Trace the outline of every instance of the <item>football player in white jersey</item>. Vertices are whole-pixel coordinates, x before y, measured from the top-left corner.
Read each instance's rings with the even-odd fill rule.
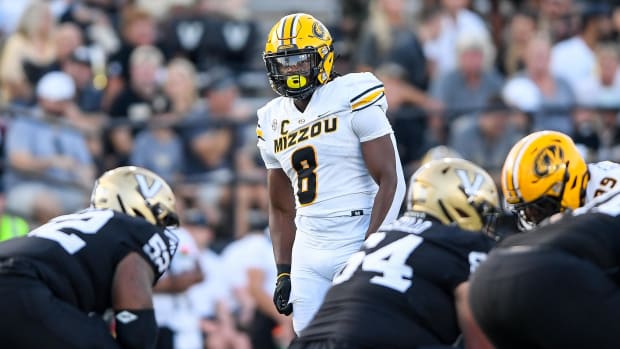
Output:
[[[377,231],[380,226],[396,219],[404,197],[405,183],[392,129],[385,115],[387,104],[382,83],[372,73],[358,73],[339,76],[333,72],[334,53],[330,34],[324,25],[311,15],[299,13],[283,17],[272,28],[267,39],[263,56],[272,88],[280,97],[274,99],[258,110],[258,146],[268,171],[268,182],[270,201],[269,223],[278,273],[274,302],[279,312],[289,315],[292,311],[294,328],[297,334],[307,325],[318,308],[334,276],[345,263],[349,255],[357,251],[367,236]]]
[[[571,138],[562,133],[554,131],[539,131],[531,134],[523,138],[513,146],[506,159],[501,173],[501,186],[506,201],[518,216],[519,228],[523,230],[529,230],[555,214],[569,209],[574,210],[591,201],[595,198],[620,188],[620,164],[608,161],[586,164]]]

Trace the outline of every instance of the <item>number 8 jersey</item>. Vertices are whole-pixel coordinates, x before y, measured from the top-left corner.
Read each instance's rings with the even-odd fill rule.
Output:
[[[338,78],[318,88],[314,93],[305,111],[301,112],[297,109],[292,98],[277,97],[258,111],[258,146],[267,169],[281,168],[289,177],[295,191],[297,215],[322,217],[355,215],[360,210],[371,210],[378,187],[366,168],[361,149],[361,143],[372,140],[393,132],[385,114],[387,107],[383,84],[372,73],[353,73]],[[398,182],[404,182],[396,147]],[[399,210],[396,206],[386,218],[386,222],[394,220]],[[397,207],[400,202],[397,191],[394,201]]]

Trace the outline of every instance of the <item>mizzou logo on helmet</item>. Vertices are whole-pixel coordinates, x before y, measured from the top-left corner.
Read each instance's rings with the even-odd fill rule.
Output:
[[[322,24],[317,21],[316,20],[313,24],[312,29],[313,34],[318,38],[321,39],[323,39],[325,35],[325,30]]]
[[[557,171],[564,163],[564,151],[560,146],[556,145],[550,145],[541,150],[536,156],[534,163],[534,173],[539,177],[544,177],[549,175]]]

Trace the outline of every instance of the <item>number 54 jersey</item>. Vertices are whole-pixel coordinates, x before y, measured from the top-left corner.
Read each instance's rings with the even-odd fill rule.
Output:
[[[378,187],[367,170],[361,150],[361,143],[394,133],[385,115],[387,107],[383,84],[372,73],[354,73],[342,76],[316,89],[305,111],[301,112],[296,108],[292,98],[277,97],[258,111],[258,146],[267,169],[281,168],[289,177],[295,191],[297,215],[322,217],[352,215],[371,209]],[[399,182],[404,187],[402,171],[395,147],[396,160]],[[394,195],[398,206],[404,192]],[[396,210],[390,210],[394,217],[387,217],[385,222],[395,219]]]
[[[302,332],[298,341],[302,343],[323,340],[341,340],[367,348],[381,348],[400,349],[439,345],[449,345],[455,342],[460,334],[455,305],[454,291],[462,283],[467,281],[471,272],[484,260],[495,242],[485,235],[462,230],[456,227],[443,225],[435,221],[413,216],[404,216],[383,231],[372,234],[366,240],[361,250],[351,255],[346,265],[334,279],[332,288],[328,291],[320,308],[311,322]]]
[[[77,213],[58,217],[32,231],[28,236],[17,238],[0,243],[0,278],[4,274],[14,274],[32,277],[40,280],[60,299],[75,306],[85,312],[101,313],[111,306],[111,294],[113,279],[118,263],[131,252],[137,253],[145,259],[153,270],[156,280],[166,271],[178,245],[178,240],[175,235],[166,229],[153,225],[141,218],[133,217],[110,210],[88,209]]]

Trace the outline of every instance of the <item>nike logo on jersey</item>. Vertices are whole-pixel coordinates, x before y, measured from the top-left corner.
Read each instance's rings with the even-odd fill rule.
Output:
[[[337,117],[332,117],[330,118],[318,121],[294,131],[289,132],[287,131],[283,131],[283,135],[274,140],[274,152],[278,153],[303,142],[319,136],[324,133],[330,133],[337,130],[338,122]],[[282,124],[284,124],[283,120]]]

